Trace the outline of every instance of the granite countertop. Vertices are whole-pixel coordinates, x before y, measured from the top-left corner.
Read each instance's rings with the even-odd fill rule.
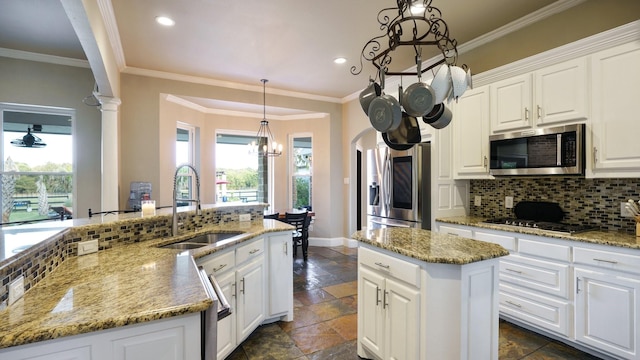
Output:
[[[362,242],[419,260],[431,263],[457,264],[462,265],[508,255],[508,251],[499,245],[460,237],[420,229],[400,228],[385,228],[387,229],[364,230],[353,233],[352,238]]]
[[[505,225],[484,223],[485,218],[466,216],[455,217],[439,218],[435,220],[439,222],[459,225],[470,226],[487,229],[548,237],[582,242],[635,249],[640,249],[640,237],[631,234],[614,231],[601,231],[597,230],[584,232],[575,234],[565,234],[537,229]]]
[[[110,248],[96,253],[68,258],[49,276],[25,293],[24,297],[0,312],[0,349],[57,338],[202,311],[210,307],[212,303],[203,286],[194,259],[220,250],[268,232],[284,231],[292,229],[290,225],[274,220],[265,220],[251,223],[231,223],[221,226],[208,226],[194,233],[168,239],[152,240]],[[187,252],[169,249],[161,249],[156,246],[185,238],[195,233],[241,231],[247,234]]]

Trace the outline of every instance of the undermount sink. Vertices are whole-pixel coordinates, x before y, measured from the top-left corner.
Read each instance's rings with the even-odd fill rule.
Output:
[[[193,238],[179,242],[160,246],[162,248],[174,249],[183,250],[188,250],[195,249],[227,239],[243,234],[243,232],[223,232],[221,233],[211,233],[207,234],[199,235]]]

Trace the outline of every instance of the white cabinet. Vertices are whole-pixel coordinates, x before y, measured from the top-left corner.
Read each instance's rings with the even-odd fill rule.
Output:
[[[291,254],[292,239],[290,233],[283,233],[269,236],[268,244],[269,254],[268,266],[269,266],[268,276],[269,284],[269,296],[268,311],[267,315],[270,317],[285,315],[285,321],[293,321],[293,315],[290,310],[293,308],[293,274],[292,270],[293,264],[293,258]]]
[[[404,263],[397,259],[365,249],[359,248],[358,288],[358,325],[359,343],[373,356],[380,359],[418,359],[419,348],[418,344],[419,338],[420,290],[415,285],[416,276],[410,276],[409,280],[414,282],[414,286],[404,284],[393,277],[389,270],[394,271],[400,269],[397,274],[417,274],[419,269],[415,264]]]
[[[153,360],[157,359],[178,360],[192,360],[201,358],[201,318],[200,313],[191,313],[183,316],[165,319],[78,335],[0,350],[0,359],[57,360]]]
[[[280,319],[286,321],[293,321],[293,259],[291,253],[292,238],[290,232],[266,233],[263,238],[245,242],[197,260],[198,264],[204,268],[208,274],[213,274],[221,289],[231,306],[232,314],[218,322],[217,335],[217,359],[224,359],[263,322]]]
[[[466,91],[454,106],[454,120],[452,123],[454,134],[453,155],[456,179],[468,179],[489,178],[489,136],[490,130],[489,105],[489,86],[485,86]]]
[[[496,82],[490,85],[491,115],[491,129],[493,133],[534,127],[563,122],[584,121],[589,117],[588,92],[587,59],[583,57],[547,67],[533,72]]]
[[[638,298],[640,291],[640,281],[636,275],[613,272],[592,271],[577,267],[575,268],[576,283],[576,340],[581,343],[587,344],[625,359],[640,359],[638,348],[639,342],[637,325],[640,320],[640,302]]]
[[[591,100],[593,111],[591,123],[592,156],[588,156],[587,167],[588,175],[592,177],[640,177],[640,142],[637,135],[639,126],[638,115],[640,111],[640,102],[637,95],[640,82],[640,45],[637,41],[601,51],[591,55],[591,67],[592,95]]]

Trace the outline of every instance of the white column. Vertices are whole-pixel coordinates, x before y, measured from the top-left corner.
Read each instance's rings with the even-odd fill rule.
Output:
[[[121,102],[119,98],[110,97],[94,94],[101,104],[102,120],[102,124],[101,128],[102,132],[102,153],[101,176],[102,180],[101,197],[101,211],[108,211],[120,209],[118,191],[119,180],[118,145],[118,113]]]

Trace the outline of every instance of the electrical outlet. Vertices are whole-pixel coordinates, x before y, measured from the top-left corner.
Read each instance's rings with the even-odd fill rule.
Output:
[[[239,217],[239,221],[251,221],[251,214],[240,214]]]
[[[78,243],[78,256],[97,252],[99,248],[98,242],[97,238],[96,240],[92,240],[81,242]]]
[[[474,198],[474,205],[477,207],[481,206],[482,202],[481,204],[481,196],[476,195]]]
[[[633,213],[626,208],[626,204],[629,204],[626,202],[621,202],[620,205],[620,213],[621,217],[631,218],[634,217]]]
[[[25,277],[21,276],[15,280],[9,285],[8,304],[9,305],[13,304],[16,301],[21,298],[24,294],[24,278]]]
[[[508,210],[509,209],[513,208],[513,197],[511,196],[506,196],[505,199],[505,206]]]

